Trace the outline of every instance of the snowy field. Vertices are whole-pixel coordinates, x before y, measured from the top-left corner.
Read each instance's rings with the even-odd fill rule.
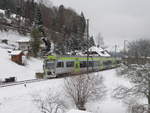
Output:
[[[5,39],[8,40],[8,44],[15,45],[13,46],[18,46],[17,41],[20,40],[26,39],[30,39],[30,36],[26,36],[20,35],[18,32],[12,31],[11,30],[7,32],[1,32],[0,30],[0,41]],[[1,48],[1,44],[0,46]]]
[[[11,77],[15,76],[16,77],[18,81],[23,80],[31,79],[35,78],[35,73],[38,72],[42,72],[42,67],[43,63],[42,60],[37,59],[33,58],[28,59],[27,62],[26,66],[19,65],[15,63],[10,60],[10,56],[8,52],[7,53],[7,49],[0,48],[1,61],[0,66],[1,71],[0,72],[0,78],[5,79],[3,78]]]
[[[68,100],[67,99],[64,95],[63,90],[63,86],[64,82],[63,79],[57,79],[53,80],[45,81],[37,83],[33,83],[27,84],[27,87],[24,87],[24,85],[14,86],[4,88],[0,88],[0,104],[1,102],[0,109],[0,113],[40,113],[35,105],[32,100],[32,95],[40,93],[45,93],[51,89],[50,91],[53,93],[55,92],[60,93],[60,94],[64,100]],[[86,109],[90,112],[96,113],[97,110],[98,112],[99,113],[125,113],[126,111],[126,107],[121,102],[121,101],[113,99],[112,97],[112,93],[113,89],[117,87],[118,85],[123,84],[127,85],[130,84],[123,79],[117,77],[116,74],[115,69],[111,70],[109,70],[97,73],[100,75],[103,75],[105,80],[104,79],[104,83],[106,86],[108,91],[106,96],[104,100],[102,101],[98,101],[93,103],[89,103],[87,106],[88,109]],[[71,106],[69,109],[76,109]]]
[[[0,32],[0,40],[7,39],[8,41],[8,45],[3,43],[0,43],[0,53],[1,57],[0,70],[1,68],[0,73],[0,79],[3,79],[9,77],[16,77],[18,81],[22,80],[26,80],[35,78],[35,73],[38,72],[43,72],[42,68],[43,62],[41,59],[29,58],[31,59],[26,60],[26,65],[24,66],[19,65],[15,63],[10,60],[11,57],[9,53],[8,52],[9,50],[10,52],[13,48],[18,46],[17,44],[17,40],[24,39],[29,39],[29,37],[22,36],[15,32],[11,31],[7,32]]]

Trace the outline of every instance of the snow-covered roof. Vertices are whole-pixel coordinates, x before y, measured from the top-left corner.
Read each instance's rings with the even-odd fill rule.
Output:
[[[11,18],[16,18],[16,14],[11,14]]]
[[[17,40],[17,42],[29,42],[31,40],[29,39],[19,39],[21,40]]]
[[[68,112],[66,113],[92,113],[90,112],[78,110],[75,110],[73,109]]]
[[[109,53],[105,50],[99,47],[92,46],[94,47],[89,48],[89,52],[96,52],[99,56],[106,57],[110,57]]]
[[[0,13],[5,14],[5,10],[0,9]]]
[[[23,51],[19,50],[15,50],[10,53],[12,55],[18,55]]]

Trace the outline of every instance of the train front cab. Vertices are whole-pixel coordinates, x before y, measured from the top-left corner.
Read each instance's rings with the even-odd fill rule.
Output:
[[[44,60],[43,68],[45,75],[44,77],[47,78],[56,77],[56,72],[55,74],[56,70],[56,61],[57,61],[56,57],[52,56],[48,56],[48,58]]]

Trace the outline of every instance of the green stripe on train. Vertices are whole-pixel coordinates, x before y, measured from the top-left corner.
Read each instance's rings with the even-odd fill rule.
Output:
[[[50,56],[46,57],[51,60],[87,60],[87,58],[88,57],[68,57],[70,56],[62,57]],[[91,57],[93,58],[89,57],[88,59],[91,60],[104,60],[102,61],[109,60],[116,60],[113,58],[99,57],[97,58]]]
[[[47,58],[51,60],[56,60],[58,58],[55,56],[48,56]]]

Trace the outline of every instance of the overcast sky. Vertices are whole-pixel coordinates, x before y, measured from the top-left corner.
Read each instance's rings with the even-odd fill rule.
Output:
[[[87,17],[90,21],[90,35],[94,35],[95,36],[100,32],[104,38],[105,43],[111,47],[112,48],[116,43],[120,49],[122,45],[123,47],[123,41],[126,40],[135,40],[141,38],[150,38],[150,31],[149,33],[150,27],[150,0],[51,0],[53,4],[58,6],[58,5],[62,4],[66,7],[70,7],[74,9],[75,11],[79,13],[82,11],[84,12],[86,19]]]

